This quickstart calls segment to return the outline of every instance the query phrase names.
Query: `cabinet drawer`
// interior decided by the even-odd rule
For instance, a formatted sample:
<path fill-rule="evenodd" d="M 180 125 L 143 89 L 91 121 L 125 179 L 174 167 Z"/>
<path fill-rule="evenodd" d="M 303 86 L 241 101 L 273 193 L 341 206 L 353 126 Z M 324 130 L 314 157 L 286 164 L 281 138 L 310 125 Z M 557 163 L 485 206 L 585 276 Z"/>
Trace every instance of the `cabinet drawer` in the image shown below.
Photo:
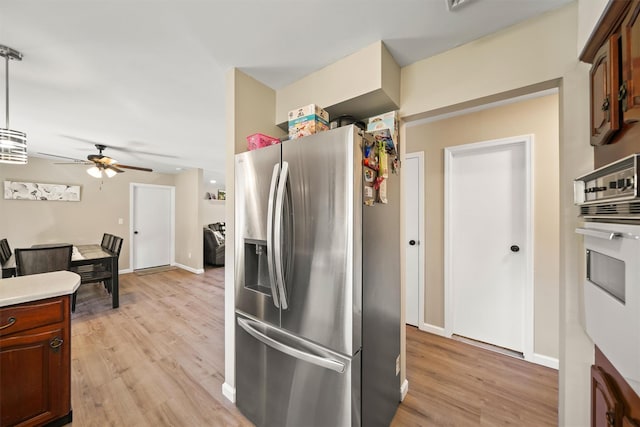
<path fill-rule="evenodd" d="M 68 297 L 61 297 L 52 299 L 6 307 L 0 309 L 0 336 L 7 336 L 22 331 L 56 323 L 62 322 L 64 318 L 64 306 L 65 302 Z"/>

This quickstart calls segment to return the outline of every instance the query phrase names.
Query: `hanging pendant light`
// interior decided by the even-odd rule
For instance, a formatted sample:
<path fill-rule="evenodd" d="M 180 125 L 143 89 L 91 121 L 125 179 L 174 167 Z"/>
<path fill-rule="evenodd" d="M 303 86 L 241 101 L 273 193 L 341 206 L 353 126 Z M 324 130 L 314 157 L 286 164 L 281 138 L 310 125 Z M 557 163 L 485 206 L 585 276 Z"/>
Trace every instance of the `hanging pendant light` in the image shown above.
<path fill-rule="evenodd" d="M 6 107 L 5 111 L 6 115 L 5 128 L 0 128 L 0 163 L 23 164 L 27 164 L 27 157 L 26 134 L 16 130 L 10 129 L 9 118 L 9 60 L 22 60 L 22 54 L 19 52 L 6 46 L 0 45 L 0 56 L 5 57 L 5 81 Z"/>

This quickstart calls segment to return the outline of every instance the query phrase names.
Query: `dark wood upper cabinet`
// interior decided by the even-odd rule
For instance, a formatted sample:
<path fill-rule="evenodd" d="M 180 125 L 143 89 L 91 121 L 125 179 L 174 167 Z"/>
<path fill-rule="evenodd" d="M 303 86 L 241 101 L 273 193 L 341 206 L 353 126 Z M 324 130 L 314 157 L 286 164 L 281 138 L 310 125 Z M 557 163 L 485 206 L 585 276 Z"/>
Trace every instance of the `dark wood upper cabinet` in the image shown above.
<path fill-rule="evenodd" d="M 620 121 L 618 97 L 619 79 L 619 59 L 618 36 L 612 36 L 600 49 L 597 53 L 590 72 L 591 104 L 591 144 L 595 146 L 607 143 L 620 127 Z"/>
<path fill-rule="evenodd" d="M 621 103 L 625 123 L 634 123 L 640 121 L 640 1 L 635 1 L 632 5 L 623 22 L 621 30 L 622 76 L 622 80 L 619 91 L 619 96 Z"/>
<path fill-rule="evenodd" d="M 590 142 L 594 147 L 594 166 L 597 168 L 631 154 L 640 152 L 640 76 L 640 0 L 610 0 L 600 20 L 580 56 L 582 61 L 592 64 L 590 75 Z"/>

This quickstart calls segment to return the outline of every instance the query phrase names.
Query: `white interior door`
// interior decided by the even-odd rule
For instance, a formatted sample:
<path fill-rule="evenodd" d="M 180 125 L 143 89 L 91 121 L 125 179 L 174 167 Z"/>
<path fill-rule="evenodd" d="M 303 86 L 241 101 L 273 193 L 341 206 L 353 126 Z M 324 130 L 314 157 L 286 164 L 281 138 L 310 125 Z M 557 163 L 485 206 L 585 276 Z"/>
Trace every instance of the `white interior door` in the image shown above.
<path fill-rule="evenodd" d="M 448 210 L 447 227 L 448 285 L 452 294 L 452 330 L 454 334 L 524 353 L 526 317 L 528 310 L 526 302 L 527 292 L 529 245 L 529 187 L 528 144 L 521 139 L 481 143 L 448 151 L 447 161 L 447 206 Z"/>
<path fill-rule="evenodd" d="M 133 262 L 133 269 L 141 269 L 166 265 L 170 265 L 172 260 L 173 234 L 173 187 L 142 185 L 134 185 L 132 192 L 132 236 L 133 248 L 132 252 Z"/>
<path fill-rule="evenodd" d="M 410 325 L 419 326 L 421 321 L 420 311 L 423 306 L 421 286 L 422 286 L 422 274 L 424 262 L 422 237 L 423 229 L 421 218 L 423 218 L 423 191 L 424 185 L 423 162 L 423 152 L 406 154 L 403 166 L 404 172 L 403 180 L 405 192 L 404 199 L 404 211 L 405 233 L 404 239 L 405 249 L 405 322 Z"/>

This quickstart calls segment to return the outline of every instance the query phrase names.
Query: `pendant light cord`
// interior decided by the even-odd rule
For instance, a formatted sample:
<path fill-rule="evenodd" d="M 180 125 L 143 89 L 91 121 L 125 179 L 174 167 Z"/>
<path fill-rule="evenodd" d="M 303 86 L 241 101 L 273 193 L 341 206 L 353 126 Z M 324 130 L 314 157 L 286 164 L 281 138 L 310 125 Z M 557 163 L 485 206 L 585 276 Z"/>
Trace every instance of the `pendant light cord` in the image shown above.
<path fill-rule="evenodd" d="M 5 57 L 5 84 L 6 106 L 5 115 L 6 119 L 6 129 L 10 129 L 9 118 L 9 57 L 8 53 Z"/>

